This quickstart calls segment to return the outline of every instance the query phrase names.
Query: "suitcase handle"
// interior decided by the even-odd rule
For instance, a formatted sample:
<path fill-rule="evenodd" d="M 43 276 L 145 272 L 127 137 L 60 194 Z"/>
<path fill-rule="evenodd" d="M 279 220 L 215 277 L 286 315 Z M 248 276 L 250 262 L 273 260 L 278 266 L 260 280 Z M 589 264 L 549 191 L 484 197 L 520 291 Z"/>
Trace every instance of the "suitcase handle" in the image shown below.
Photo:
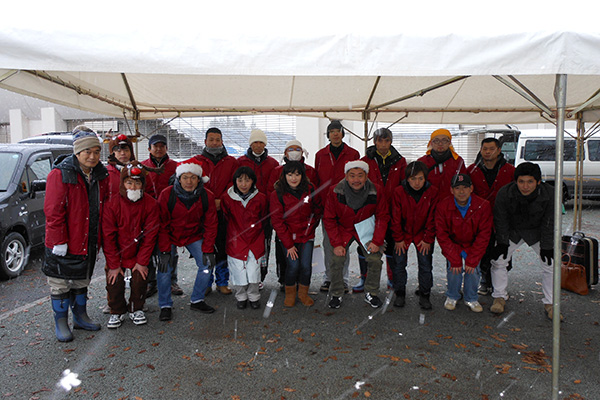
<path fill-rule="evenodd" d="M 583 232 L 579 231 L 574 231 L 572 236 L 575 237 L 577 237 L 577 239 L 580 239 L 585 237 L 585 234 Z"/>

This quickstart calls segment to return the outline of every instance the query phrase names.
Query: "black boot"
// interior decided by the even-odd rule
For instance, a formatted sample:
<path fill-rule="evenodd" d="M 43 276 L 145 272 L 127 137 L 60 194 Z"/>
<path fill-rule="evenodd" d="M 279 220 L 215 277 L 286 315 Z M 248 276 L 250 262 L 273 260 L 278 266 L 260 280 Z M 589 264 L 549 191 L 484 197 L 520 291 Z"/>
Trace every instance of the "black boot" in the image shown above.
<path fill-rule="evenodd" d="M 432 309 L 432 305 L 430 301 L 430 293 L 424 294 L 425 293 L 420 293 L 419 296 L 419 304 L 421 308 L 425 310 L 429 310 Z"/>
<path fill-rule="evenodd" d="M 396 307 L 404 307 L 405 305 L 405 294 L 406 296 L 405 290 L 398 290 L 394 293 L 396 293 L 396 298 L 393 305 Z"/>
<path fill-rule="evenodd" d="M 62 342 L 69 342 L 73 340 L 73 336 L 68 324 L 68 312 L 70 300 L 70 294 L 68 293 L 57 295 L 51 295 L 51 302 L 54 313 L 55 325 L 55 331 L 57 339 Z"/>
<path fill-rule="evenodd" d="M 74 329 L 82 329 L 92 331 L 97 331 L 101 329 L 101 325 L 95 323 L 91 320 L 87 314 L 86 303 L 87 305 L 87 288 L 80 288 L 78 289 L 72 289 L 70 293 L 71 293 L 71 307 L 73 315 L 73 321 Z"/>

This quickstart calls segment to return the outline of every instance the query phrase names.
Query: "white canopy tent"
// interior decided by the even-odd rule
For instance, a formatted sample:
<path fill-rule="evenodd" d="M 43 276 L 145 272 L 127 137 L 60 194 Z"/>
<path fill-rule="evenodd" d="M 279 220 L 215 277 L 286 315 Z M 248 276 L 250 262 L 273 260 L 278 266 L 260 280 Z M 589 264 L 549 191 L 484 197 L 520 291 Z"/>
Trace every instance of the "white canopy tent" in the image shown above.
<path fill-rule="evenodd" d="M 550 121 L 557 124 L 557 160 L 561 160 L 564 119 L 578 120 L 582 136 L 585 123 L 600 120 L 600 33 L 593 31 L 595 2 L 541 3 L 510 0 L 495 5 L 472 1 L 434 3 L 372 2 L 367 5 L 336 1 L 328 2 L 307 1 L 292 5 L 286 2 L 250 2 L 216 5 L 175 1 L 138 6 L 133 2 L 102 2 L 102 7 L 82 10 L 77 2 L 28 3 L 29 13 L 16 3 L 3 4 L 4 18 L 0 33 L 0 87 L 76 108 L 133 120 L 219 114 L 278 113 L 360 120 L 365 121 L 365 136 L 369 121 L 440 124 L 531 123 Z M 558 398 L 559 321 L 554 322 L 553 398 Z M 560 257 L 561 220 L 559 210 L 555 215 L 555 260 Z M 556 180 L 562 180 L 562 161 L 557 163 Z M 555 316 L 560 312 L 559 296 L 555 296 Z M 562 195 L 557 189 L 555 200 L 559 203 Z"/>

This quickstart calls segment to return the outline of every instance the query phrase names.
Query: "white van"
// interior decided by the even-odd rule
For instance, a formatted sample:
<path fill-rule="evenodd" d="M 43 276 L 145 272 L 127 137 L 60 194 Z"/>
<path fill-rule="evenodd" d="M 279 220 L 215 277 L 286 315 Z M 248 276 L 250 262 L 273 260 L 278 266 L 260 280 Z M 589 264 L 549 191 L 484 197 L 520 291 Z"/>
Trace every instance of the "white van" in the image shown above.
<path fill-rule="evenodd" d="M 529 161 L 540 165 L 543 180 L 549 183 L 554 183 L 555 165 L 555 132 L 546 130 L 522 131 L 519 137 L 515 159 L 515 166 L 523 162 Z M 583 181 L 583 198 L 600 199 L 600 137 L 593 136 L 584 142 Z M 569 136 L 565 134 L 564 149 L 563 176 L 565 191 L 563 195 L 565 200 L 573 197 L 574 191 L 576 148 L 576 141 Z"/>

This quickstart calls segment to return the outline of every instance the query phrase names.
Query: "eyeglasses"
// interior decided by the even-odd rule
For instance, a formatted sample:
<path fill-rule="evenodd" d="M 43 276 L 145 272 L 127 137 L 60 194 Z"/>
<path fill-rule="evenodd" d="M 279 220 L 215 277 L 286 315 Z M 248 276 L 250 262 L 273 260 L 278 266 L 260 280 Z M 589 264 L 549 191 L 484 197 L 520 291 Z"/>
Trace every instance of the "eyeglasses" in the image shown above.
<path fill-rule="evenodd" d="M 288 151 L 302 151 L 302 148 L 300 147 L 289 147 L 285 150 Z"/>
<path fill-rule="evenodd" d="M 436 139 L 432 140 L 432 144 L 447 144 L 451 142 L 449 139 L 443 138 L 445 139 Z"/>

